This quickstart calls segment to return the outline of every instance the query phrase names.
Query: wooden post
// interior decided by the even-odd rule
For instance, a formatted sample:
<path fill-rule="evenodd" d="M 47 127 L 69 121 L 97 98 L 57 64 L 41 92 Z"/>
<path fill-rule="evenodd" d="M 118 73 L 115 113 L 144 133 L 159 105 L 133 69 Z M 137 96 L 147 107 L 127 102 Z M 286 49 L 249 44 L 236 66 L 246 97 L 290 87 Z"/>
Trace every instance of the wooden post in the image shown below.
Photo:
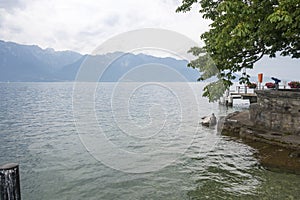
<path fill-rule="evenodd" d="M 3 200 L 21 200 L 20 183 L 19 171 L 19 167 L 18 164 L 14 163 L 10 163 L 8 164 L 7 164 L 0 166 L 0 199 Z"/>

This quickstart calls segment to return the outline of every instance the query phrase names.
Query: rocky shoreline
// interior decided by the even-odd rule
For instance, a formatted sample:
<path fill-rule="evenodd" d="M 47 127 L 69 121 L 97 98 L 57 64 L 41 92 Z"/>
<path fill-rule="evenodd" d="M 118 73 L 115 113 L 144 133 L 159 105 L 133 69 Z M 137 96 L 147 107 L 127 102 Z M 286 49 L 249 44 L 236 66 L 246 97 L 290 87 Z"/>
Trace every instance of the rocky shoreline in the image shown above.
<path fill-rule="evenodd" d="M 225 117 L 220 118 L 218 128 L 222 135 L 226 135 L 235 138 L 242 139 L 245 143 L 254 148 L 257 149 L 257 157 L 260 161 L 263 166 L 270 169 L 274 170 L 278 169 L 295 173 L 300 174 L 300 135 L 285 134 L 280 131 L 269 130 L 262 126 L 253 123 L 250 119 L 250 115 L 248 110 L 244 111 L 239 111 L 232 113 Z"/>

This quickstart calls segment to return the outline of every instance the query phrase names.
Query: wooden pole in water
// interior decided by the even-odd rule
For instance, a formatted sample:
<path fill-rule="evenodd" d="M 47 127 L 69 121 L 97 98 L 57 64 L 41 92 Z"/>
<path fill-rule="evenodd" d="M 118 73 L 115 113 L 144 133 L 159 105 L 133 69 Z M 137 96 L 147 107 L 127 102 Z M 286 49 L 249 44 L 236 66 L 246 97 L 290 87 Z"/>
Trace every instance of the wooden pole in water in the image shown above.
<path fill-rule="evenodd" d="M 0 166 L 0 199 L 3 200 L 21 200 L 20 184 L 19 169 L 19 165 L 15 163 L 11 163 L 7 164 Z"/>

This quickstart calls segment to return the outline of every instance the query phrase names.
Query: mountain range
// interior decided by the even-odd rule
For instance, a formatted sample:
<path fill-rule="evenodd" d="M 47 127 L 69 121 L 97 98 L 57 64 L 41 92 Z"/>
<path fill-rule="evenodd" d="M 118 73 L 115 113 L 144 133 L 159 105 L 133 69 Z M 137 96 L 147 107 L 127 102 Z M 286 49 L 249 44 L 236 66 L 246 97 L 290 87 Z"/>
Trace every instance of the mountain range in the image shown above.
<path fill-rule="evenodd" d="M 186 67 L 188 62 L 185 60 L 180 60 L 169 57 L 159 57 L 143 54 L 137 54 L 117 52 L 110 53 L 103 55 L 83 55 L 77 52 L 69 51 L 56 51 L 50 48 L 43 49 L 35 45 L 24 45 L 11 42 L 0 41 L 0 82 L 34 82 L 75 81 L 77 77 L 81 78 L 85 75 L 93 77 L 97 73 L 97 80 L 106 82 L 127 81 L 184 81 L 194 82 L 199 78 L 199 74 L 198 70 Z M 83 78 L 82 81 L 89 81 L 89 78 Z M 81 72 L 78 77 L 78 72 Z"/>

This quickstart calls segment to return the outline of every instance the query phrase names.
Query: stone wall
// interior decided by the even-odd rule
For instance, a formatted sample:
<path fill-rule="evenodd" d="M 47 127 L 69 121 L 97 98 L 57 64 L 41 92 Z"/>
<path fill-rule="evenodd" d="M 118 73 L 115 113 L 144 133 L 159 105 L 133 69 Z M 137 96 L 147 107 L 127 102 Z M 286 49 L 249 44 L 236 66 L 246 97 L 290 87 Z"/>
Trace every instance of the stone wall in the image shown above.
<path fill-rule="evenodd" d="M 250 105 L 250 118 L 253 123 L 258 126 L 263 127 L 270 130 L 279 131 L 286 134 L 300 135 L 300 90 L 256 90 L 257 98 L 257 103 Z"/>

